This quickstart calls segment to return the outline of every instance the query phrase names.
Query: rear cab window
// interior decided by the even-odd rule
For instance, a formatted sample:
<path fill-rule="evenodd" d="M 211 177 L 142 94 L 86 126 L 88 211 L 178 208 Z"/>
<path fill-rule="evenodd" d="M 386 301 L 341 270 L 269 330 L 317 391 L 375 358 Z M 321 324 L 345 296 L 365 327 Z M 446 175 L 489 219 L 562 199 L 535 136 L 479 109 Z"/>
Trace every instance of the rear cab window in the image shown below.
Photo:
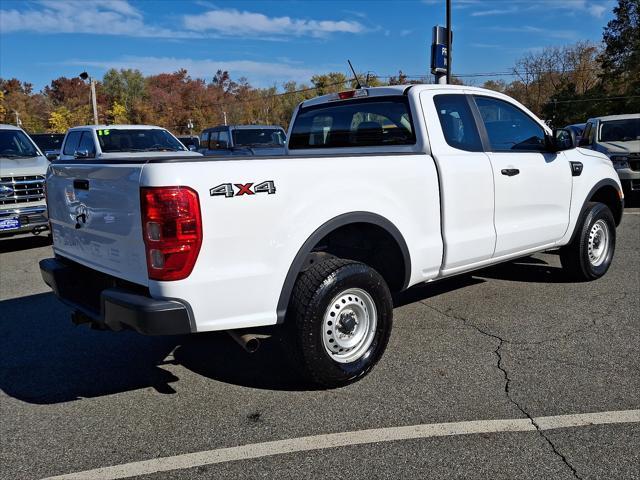
<path fill-rule="evenodd" d="M 473 152 L 479 152 L 483 151 L 483 146 L 481 140 L 473 114 L 466 96 L 462 94 L 441 94 L 434 96 L 434 102 L 444 137 L 448 145 L 457 149 Z"/>
<path fill-rule="evenodd" d="M 416 145 L 416 136 L 407 96 L 396 96 L 372 97 L 343 101 L 329 102 L 300 109 L 293 125 L 289 142 L 289 150 L 305 149 L 383 146 Z"/>

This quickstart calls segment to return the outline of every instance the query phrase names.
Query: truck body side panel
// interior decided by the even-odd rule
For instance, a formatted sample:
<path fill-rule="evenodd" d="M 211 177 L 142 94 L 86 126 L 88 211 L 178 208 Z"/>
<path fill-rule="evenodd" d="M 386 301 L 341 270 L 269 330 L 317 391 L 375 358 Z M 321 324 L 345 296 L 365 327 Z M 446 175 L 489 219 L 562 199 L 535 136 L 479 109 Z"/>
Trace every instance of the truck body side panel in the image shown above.
<path fill-rule="evenodd" d="M 370 212 L 386 218 L 401 232 L 411 254 L 410 285 L 436 277 L 440 268 L 443 250 L 440 228 L 440 208 L 438 178 L 432 158 L 424 154 L 315 157 L 194 162 L 176 163 L 149 163 L 142 169 L 141 186 L 187 185 L 199 193 L 203 226 L 203 243 L 194 270 L 186 280 L 171 282 L 148 282 L 153 297 L 184 299 L 192 307 L 198 331 L 217 330 L 275 324 L 277 304 L 288 270 L 300 248 L 319 226 L 340 215 L 352 212 Z M 273 182 L 276 192 L 240 193 L 242 185 L 253 184 L 248 190 L 267 180 Z M 230 183 L 235 196 L 210 195 L 211 188 Z"/>

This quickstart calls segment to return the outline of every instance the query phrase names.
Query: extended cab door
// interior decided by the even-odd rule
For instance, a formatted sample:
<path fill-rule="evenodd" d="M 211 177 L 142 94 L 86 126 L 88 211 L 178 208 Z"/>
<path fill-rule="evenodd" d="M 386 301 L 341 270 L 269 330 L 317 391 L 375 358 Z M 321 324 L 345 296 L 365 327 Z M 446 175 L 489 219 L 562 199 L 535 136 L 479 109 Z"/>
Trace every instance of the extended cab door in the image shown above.
<path fill-rule="evenodd" d="M 438 170 L 442 213 L 442 232 L 445 248 L 441 270 L 443 274 L 449 274 L 466 269 L 470 265 L 492 258 L 496 237 L 494 226 L 494 182 L 492 169 L 488 156 L 484 153 L 480 135 L 473 115 L 471 98 L 463 93 L 453 93 L 449 90 L 437 91 L 429 90 L 421 93 L 420 97 L 425 119 L 432 154 Z"/>
<path fill-rule="evenodd" d="M 524 111 L 514 104 L 494 97 L 473 95 L 482 121 L 480 128 L 484 128 L 495 182 L 495 228 L 497 237 L 494 258 L 555 243 L 564 235 L 568 227 L 572 184 L 571 171 L 563 152 L 549 153 L 545 151 L 545 129 Z"/>

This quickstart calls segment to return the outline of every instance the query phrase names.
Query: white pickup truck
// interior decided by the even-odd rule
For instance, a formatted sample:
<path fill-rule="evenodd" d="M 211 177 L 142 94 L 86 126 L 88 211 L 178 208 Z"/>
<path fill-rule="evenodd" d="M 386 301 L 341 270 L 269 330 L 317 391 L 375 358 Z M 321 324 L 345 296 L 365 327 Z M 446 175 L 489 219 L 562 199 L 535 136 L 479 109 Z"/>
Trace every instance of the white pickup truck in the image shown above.
<path fill-rule="evenodd" d="M 42 276 L 60 298 L 74 309 L 76 322 L 88 321 L 112 329 L 131 328 L 146 334 L 173 334 L 226 330 L 250 340 L 255 327 L 273 326 L 287 341 L 297 366 L 312 381 L 332 388 L 363 377 L 382 356 L 391 332 L 393 307 L 391 293 L 544 250 L 560 248 L 563 267 L 576 279 L 589 280 L 603 276 L 611 262 L 624 203 L 620 183 L 610 161 L 602 153 L 575 148 L 567 131 L 552 132 L 526 108 L 502 94 L 476 88 L 441 85 L 419 85 L 359 89 L 315 98 L 299 104 L 291 123 L 287 155 L 275 157 L 189 158 L 180 156 L 148 159 L 73 160 L 53 162 L 48 172 L 47 191 L 55 257 L 40 262 Z"/>

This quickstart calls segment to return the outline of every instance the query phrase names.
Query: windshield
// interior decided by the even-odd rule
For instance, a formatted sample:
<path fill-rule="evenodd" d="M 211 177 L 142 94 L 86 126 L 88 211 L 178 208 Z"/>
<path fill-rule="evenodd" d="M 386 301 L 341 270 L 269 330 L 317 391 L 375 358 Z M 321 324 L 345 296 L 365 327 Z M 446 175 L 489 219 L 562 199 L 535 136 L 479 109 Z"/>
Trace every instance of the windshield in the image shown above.
<path fill-rule="evenodd" d="M 185 151 L 186 149 L 181 143 L 165 130 L 161 129 L 103 129 L 96 132 L 98 137 L 102 152 L 106 153 L 125 152 L 175 151 Z"/>
<path fill-rule="evenodd" d="M 34 134 L 30 137 L 42 151 L 60 150 L 65 134 Z"/>
<path fill-rule="evenodd" d="M 285 142 L 285 135 L 283 130 L 270 128 L 257 128 L 253 129 L 233 129 L 233 135 L 234 145 L 237 146 L 275 146 L 273 147 L 283 146 Z"/>
<path fill-rule="evenodd" d="M 9 158 L 20 158 L 33 157 L 38 155 L 37 149 L 27 136 L 26 134 L 19 130 L 0 130 L 0 157 Z"/>
<path fill-rule="evenodd" d="M 604 142 L 623 142 L 627 141 L 640 140 L 640 118 L 635 118 L 631 119 L 628 119 L 602 122 L 600 130 L 599 141 Z"/>

